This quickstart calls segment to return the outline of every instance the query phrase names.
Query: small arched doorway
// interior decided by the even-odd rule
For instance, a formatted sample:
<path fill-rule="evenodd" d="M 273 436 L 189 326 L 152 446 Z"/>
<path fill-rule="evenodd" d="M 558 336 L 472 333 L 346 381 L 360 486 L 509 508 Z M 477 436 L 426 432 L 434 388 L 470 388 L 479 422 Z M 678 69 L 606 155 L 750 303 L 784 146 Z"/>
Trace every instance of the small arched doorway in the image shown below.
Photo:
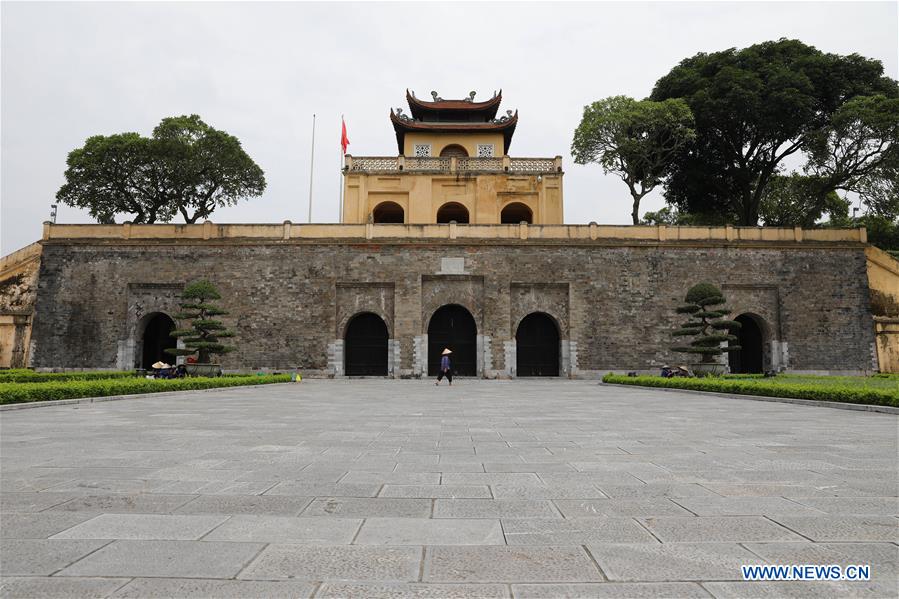
<path fill-rule="evenodd" d="M 451 362 L 454 374 L 460 376 L 477 376 L 477 327 L 474 319 L 468 310 L 458 305 L 452 304 L 441 307 L 432 315 L 428 327 L 428 375 L 435 376 L 438 372 L 443 348 L 448 348 L 452 351 Z"/>
<path fill-rule="evenodd" d="M 440 157 L 468 157 L 468 153 L 466 149 L 462 146 L 457 144 L 451 144 L 442 149 L 440 153 Z"/>
<path fill-rule="evenodd" d="M 455 202 L 450 202 L 441 206 L 438 210 L 436 220 L 438 224 L 446 224 L 454 221 L 461 224 L 469 224 L 469 213 L 467 208 L 462 204 Z"/>
<path fill-rule="evenodd" d="M 520 322 L 516 334 L 516 368 L 517 376 L 559 376 L 560 335 L 556 323 L 548 314 L 538 312 L 529 314 Z"/>
<path fill-rule="evenodd" d="M 354 316 L 347 325 L 344 344 L 345 366 L 345 375 L 350 376 L 388 376 L 388 344 L 389 334 L 387 326 L 381 317 L 373 313 L 365 312 Z"/>
<path fill-rule="evenodd" d="M 177 339 L 171 336 L 171 332 L 175 329 L 175 323 L 169 316 L 163 313 L 154 313 L 145 317 L 145 324 L 142 337 L 140 367 L 146 369 L 150 369 L 154 363 L 160 361 L 171 364 L 176 360 L 175 356 L 165 353 L 164 350 L 177 347 Z"/>
<path fill-rule="evenodd" d="M 397 203 L 389 201 L 385 201 L 377 205 L 372 212 L 373 220 L 374 224 L 400 224 L 404 223 L 404 209 Z"/>
<path fill-rule="evenodd" d="M 738 339 L 734 344 L 739 345 L 742 349 L 727 353 L 731 373 L 764 373 L 764 336 L 762 326 L 757 318 L 749 314 L 742 314 L 733 319 L 741 324 L 741 328 L 734 332 Z"/>
<path fill-rule="evenodd" d="M 533 215 L 531 209 L 525 204 L 518 202 L 513 202 L 504 207 L 501 212 L 501 224 L 518 224 L 523 221 L 532 224 L 533 220 Z"/>

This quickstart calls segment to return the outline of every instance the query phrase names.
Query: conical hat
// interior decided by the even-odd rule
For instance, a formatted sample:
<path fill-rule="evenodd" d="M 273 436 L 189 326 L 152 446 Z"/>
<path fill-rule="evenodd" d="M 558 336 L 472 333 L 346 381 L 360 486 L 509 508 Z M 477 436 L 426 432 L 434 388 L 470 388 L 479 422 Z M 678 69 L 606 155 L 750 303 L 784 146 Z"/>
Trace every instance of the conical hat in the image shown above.
<path fill-rule="evenodd" d="M 442 353 L 442 355 L 447 355 L 452 353 L 451 349 L 445 348 Z"/>
<path fill-rule="evenodd" d="M 168 365 L 163 362 L 159 361 L 155 362 L 157 363 L 152 364 L 152 368 L 156 369 L 160 369 L 169 367 Z"/>

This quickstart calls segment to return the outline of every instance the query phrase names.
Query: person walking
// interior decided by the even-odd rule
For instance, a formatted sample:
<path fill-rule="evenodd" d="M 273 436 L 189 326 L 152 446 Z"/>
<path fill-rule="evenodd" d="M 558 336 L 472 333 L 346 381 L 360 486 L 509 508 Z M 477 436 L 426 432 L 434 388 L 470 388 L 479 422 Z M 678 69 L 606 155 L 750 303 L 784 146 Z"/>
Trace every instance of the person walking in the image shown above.
<path fill-rule="evenodd" d="M 451 350 L 447 348 L 445 348 L 442 353 L 440 364 L 440 366 L 435 384 L 439 386 L 440 382 L 444 376 L 447 378 L 450 386 L 452 386 L 452 371 L 450 358 Z"/>

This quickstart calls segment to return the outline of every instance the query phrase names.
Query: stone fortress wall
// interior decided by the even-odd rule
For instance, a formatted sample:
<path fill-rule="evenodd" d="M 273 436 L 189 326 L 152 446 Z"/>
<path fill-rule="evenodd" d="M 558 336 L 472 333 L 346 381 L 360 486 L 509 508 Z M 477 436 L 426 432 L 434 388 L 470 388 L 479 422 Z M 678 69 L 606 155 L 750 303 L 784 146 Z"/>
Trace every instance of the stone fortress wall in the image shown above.
<path fill-rule="evenodd" d="M 300 369 L 308 374 L 343 376 L 344 338 L 348 321 L 363 311 L 380 315 L 389 331 L 389 375 L 418 376 L 426 374 L 428 322 L 437 309 L 449 303 L 464 307 L 474 318 L 477 328 L 477 375 L 488 377 L 515 376 L 516 329 L 523 318 L 534 311 L 549 315 L 560 331 L 560 376 L 585 377 L 611 370 L 655 371 L 664 363 L 682 363 L 685 356 L 669 352 L 670 332 L 684 319 L 673 311 L 691 284 L 706 280 L 722 286 L 734 315 L 749 314 L 763 331 L 765 368 L 804 372 L 869 372 L 878 367 L 867 274 L 865 229 L 815 230 L 764 228 L 564 225 L 296 225 L 288 222 L 281 225 L 45 225 L 31 348 L 31 365 L 38 368 L 133 368 L 140 350 L 141 330 L 149 314 L 176 314 L 180 289 L 189 281 L 206 277 L 219 286 L 239 351 L 222 358 L 227 369 Z"/>

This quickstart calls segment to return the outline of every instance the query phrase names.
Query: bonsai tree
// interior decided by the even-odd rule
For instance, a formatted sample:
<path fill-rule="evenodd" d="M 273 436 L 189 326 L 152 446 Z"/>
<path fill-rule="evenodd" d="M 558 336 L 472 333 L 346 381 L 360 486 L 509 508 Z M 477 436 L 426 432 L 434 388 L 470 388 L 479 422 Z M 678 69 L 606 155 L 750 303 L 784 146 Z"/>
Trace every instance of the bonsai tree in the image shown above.
<path fill-rule="evenodd" d="M 181 312 L 175 316 L 178 320 L 190 321 L 190 328 L 174 330 L 170 335 L 183 341 L 185 348 L 172 348 L 164 350 L 166 353 L 177 356 L 198 354 L 198 363 L 208 363 L 211 355 L 220 355 L 235 351 L 234 347 L 224 345 L 220 340 L 234 336 L 233 332 L 226 329 L 223 323 L 213 317 L 228 314 L 210 301 L 221 299 L 221 295 L 212 283 L 206 280 L 200 280 L 186 286 L 182 294 Z"/>
<path fill-rule="evenodd" d="M 676 337 L 693 337 L 689 344 L 672 347 L 675 352 L 701 355 L 701 363 L 710 364 L 717 363 L 716 357 L 726 352 L 739 351 L 741 347 L 733 344 L 738 338 L 730 332 L 742 327 L 738 321 L 721 319 L 731 312 L 723 306 L 726 301 L 720 289 L 709 283 L 699 283 L 688 290 L 685 299 L 685 304 L 676 308 L 676 313 L 689 315 L 691 320 L 680 325 L 682 326 L 671 334 Z M 731 342 L 728 346 L 722 347 L 722 342 Z"/>

